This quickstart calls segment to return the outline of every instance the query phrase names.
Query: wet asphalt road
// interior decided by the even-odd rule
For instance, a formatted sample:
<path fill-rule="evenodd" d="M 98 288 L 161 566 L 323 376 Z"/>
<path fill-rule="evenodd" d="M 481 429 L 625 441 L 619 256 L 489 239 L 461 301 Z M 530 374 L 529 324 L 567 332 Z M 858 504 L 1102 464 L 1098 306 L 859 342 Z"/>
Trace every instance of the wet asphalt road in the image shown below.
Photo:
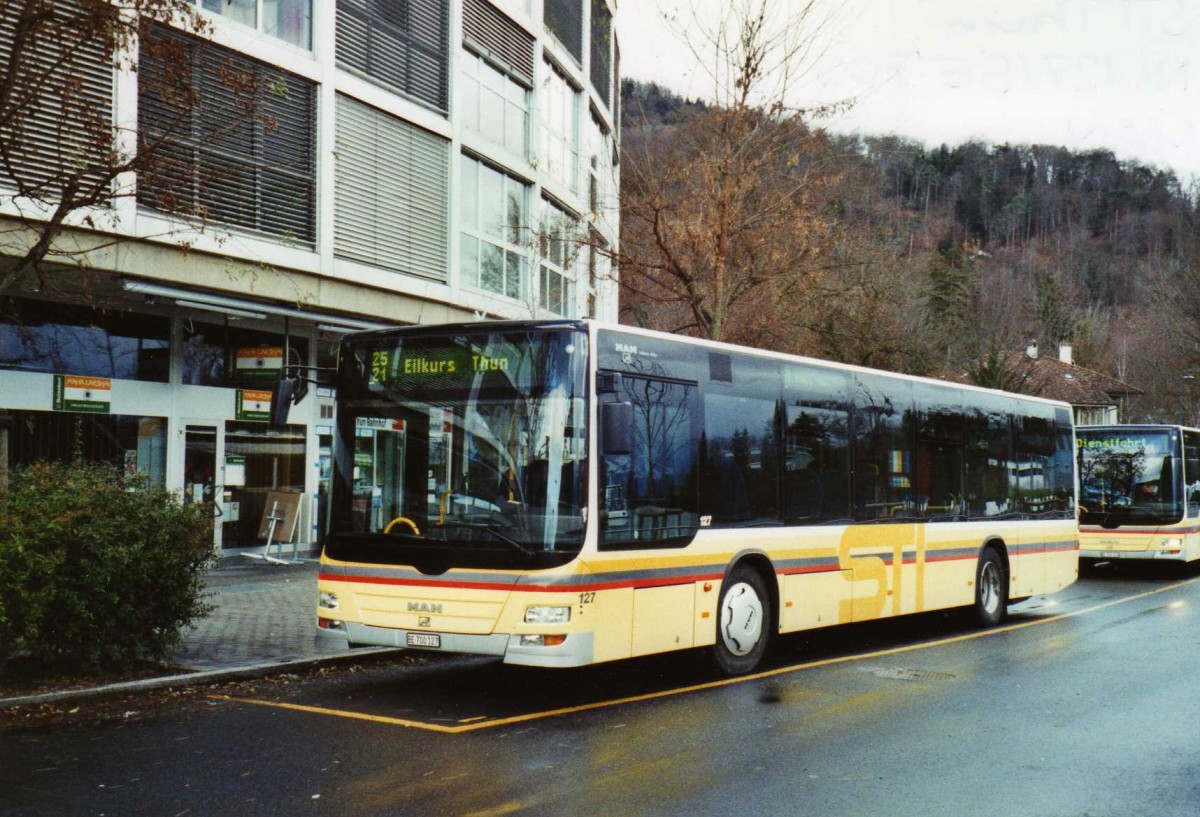
<path fill-rule="evenodd" d="M 959 616 L 934 615 L 779 639 L 760 675 L 728 684 L 712 670 L 703 651 L 569 671 L 514 670 L 485 661 L 435 660 L 417 669 L 382 665 L 299 680 L 237 688 L 193 706 L 127 722 L 0 731 L 0 815 L 155 815 L 341 815 L 817 815 L 965 817 L 1194 817 L 1200 813 L 1200 577 L 1169 570 L 1101 570 L 1054 597 L 1030 600 L 1016 608 L 1007 628 L 980 634 Z"/>

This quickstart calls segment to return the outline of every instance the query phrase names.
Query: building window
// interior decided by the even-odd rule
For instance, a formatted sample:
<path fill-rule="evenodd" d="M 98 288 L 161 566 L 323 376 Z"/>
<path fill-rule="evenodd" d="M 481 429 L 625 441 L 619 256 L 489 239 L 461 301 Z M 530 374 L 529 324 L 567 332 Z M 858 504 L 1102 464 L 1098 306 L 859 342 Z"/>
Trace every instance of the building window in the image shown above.
<path fill-rule="evenodd" d="M 582 0 L 545 0 L 543 10 L 544 26 L 566 48 L 578 65 L 582 63 L 583 20 L 582 9 Z"/>
<path fill-rule="evenodd" d="M 543 120 L 542 125 L 542 152 L 544 156 L 546 172 L 550 178 L 561 183 L 573 192 L 578 192 L 579 136 L 578 117 L 580 94 L 554 65 L 548 62 L 545 65 L 542 93 Z"/>
<path fill-rule="evenodd" d="M 225 462 L 235 460 L 242 465 L 242 482 L 236 485 L 225 484 L 226 510 L 232 505 L 237 508 L 236 519 L 230 512 L 222 518 L 222 548 L 261 546 L 262 540 L 258 532 L 264 516 L 270 513 L 268 506 L 273 491 L 303 492 L 305 485 L 306 459 L 306 441 L 303 427 L 271 428 L 266 423 L 226 421 L 225 426 Z M 276 530 L 276 540 L 285 540 L 287 536 Z"/>
<path fill-rule="evenodd" d="M 152 36 L 174 41 L 175 49 L 157 49 L 139 65 L 139 138 L 143 146 L 154 145 L 155 164 L 140 175 L 138 196 L 141 204 L 170 213 L 252 230 L 310 245 L 315 241 L 315 130 L 316 99 L 315 84 L 225 48 L 157 26 Z M 177 93 L 179 70 L 189 79 L 194 95 Z"/>
<path fill-rule="evenodd" d="M 101 37 L 94 36 L 77 19 L 81 13 L 75 3 L 0 3 L 0 60 L 12 85 L 4 89 L 6 103 L 0 130 L 3 160 L 0 164 L 0 188 L 41 201 L 56 200 L 65 184 L 78 180 L 82 189 L 107 184 L 112 145 L 113 71 L 111 55 L 105 53 Z M 52 14 L 55 21 L 34 24 L 34 31 L 41 34 L 19 46 L 17 36 L 23 14 Z"/>
<path fill-rule="evenodd" d="M 341 67 L 357 71 L 378 82 L 442 112 L 448 110 L 449 0 L 337 0 L 337 63 Z"/>
<path fill-rule="evenodd" d="M 589 118 L 587 154 L 588 152 L 589 176 L 588 205 L 590 211 L 598 217 L 603 218 L 612 215 L 615 219 L 616 201 L 616 187 L 611 163 L 612 151 L 612 139 L 607 129 L 594 113 Z"/>
<path fill-rule="evenodd" d="M 587 246 L 586 263 L 586 279 L 580 283 L 584 288 L 584 298 L 585 304 L 583 317 L 590 318 L 599 317 L 596 312 L 597 292 L 601 278 L 605 277 L 609 262 L 605 254 L 608 244 L 601 234 L 594 229 L 589 229 L 590 240 Z"/>
<path fill-rule="evenodd" d="M 450 143 L 444 139 L 348 97 L 337 96 L 337 133 L 335 215 L 335 252 L 336 256 L 441 280 L 448 278 L 449 232 L 448 224 Z"/>
<path fill-rule="evenodd" d="M 200 0 L 201 8 L 303 48 L 311 48 L 311 34 L 312 0 Z"/>
<path fill-rule="evenodd" d="M 487 60 L 468 51 L 463 52 L 458 112 L 466 128 L 474 131 L 525 159 L 528 155 L 529 89 L 492 65 Z"/>
<path fill-rule="evenodd" d="M 20 299 L 0 299 L 0 368 L 49 373 L 167 383 L 169 368 L 169 318 Z"/>
<path fill-rule="evenodd" d="M 542 309 L 564 317 L 574 317 L 576 312 L 575 299 L 575 289 L 580 257 L 584 249 L 578 240 L 579 220 L 550 202 L 543 202 L 543 212 L 539 234 L 539 251 L 538 306 Z"/>
<path fill-rule="evenodd" d="M 167 421 L 161 417 L 70 412 L 10 411 L 14 433 L 9 434 L 9 461 L 0 465 L 0 470 L 24 467 L 40 462 L 70 462 L 78 460 L 109 464 L 126 476 L 142 475 L 152 486 L 161 487 L 165 484 Z"/>
<path fill-rule="evenodd" d="M 461 166 L 461 211 L 460 266 L 463 283 L 515 299 L 526 298 L 526 273 L 528 250 L 521 244 L 526 238 L 528 185 L 469 156 L 463 156 Z"/>
<path fill-rule="evenodd" d="M 611 110 L 612 40 L 612 15 L 605 0 L 592 0 L 591 9 L 591 33 L 590 74 L 592 86 L 603 101 Z"/>
<path fill-rule="evenodd" d="M 487 56 L 511 71 L 517 76 L 532 84 L 536 43 L 535 39 L 486 0 L 466 0 L 463 6 L 463 42 L 469 49 Z"/>
<path fill-rule="evenodd" d="M 187 385 L 206 385 L 258 389 L 269 388 L 271 383 L 278 380 L 284 365 L 299 366 L 308 362 L 308 339 L 240 327 L 185 320 L 183 343 L 183 383 Z"/>

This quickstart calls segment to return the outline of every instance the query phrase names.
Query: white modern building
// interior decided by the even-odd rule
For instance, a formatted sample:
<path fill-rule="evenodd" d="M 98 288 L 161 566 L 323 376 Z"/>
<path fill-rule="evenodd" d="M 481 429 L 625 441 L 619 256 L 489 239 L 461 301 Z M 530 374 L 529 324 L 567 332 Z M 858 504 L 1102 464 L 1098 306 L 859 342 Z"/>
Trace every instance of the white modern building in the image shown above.
<path fill-rule="evenodd" d="M 136 195 L 113 200 L 104 219 L 74 219 L 69 239 L 78 251 L 40 281 L 32 276 L 0 295 L 0 475 L 34 461 L 83 455 L 138 473 L 215 509 L 214 544 L 224 555 L 260 550 L 267 495 L 280 490 L 301 497 L 296 537 L 303 553 L 318 543 L 332 427 L 332 389 L 316 386 L 292 412 L 288 430 L 268 427 L 262 397 L 284 365 L 332 366 L 339 337 L 352 328 L 537 316 L 617 318 L 616 283 L 603 249 L 617 243 L 618 74 L 614 0 L 196 0 L 212 29 L 201 38 L 159 25 L 156 36 L 174 39 L 199 102 L 188 113 L 199 121 L 234 104 L 223 79 L 233 70 L 265 86 L 270 126 L 242 127 L 215 136 L 178 128 L 179 103 L 144 90 L 180 64 L 144 59 L 136 72 L 119 60 L 100 60 L 80 77 L 80 93 L 111 106 L 114 137 L 161 141 L 169 160 L 153 178 L 127 180 Z M 0 135 L 31 147 L 0 167 L 0 232 L 17 232 L 30 211 L 12 174 L 45 172 L 64 157 L 62 137 L 49 122 L 43 134 Z M 19 2 L 0 9 L 0 57 L 11 54 Z M 167 216 L 181 206 L 203 216 L 203 225 Z"/>

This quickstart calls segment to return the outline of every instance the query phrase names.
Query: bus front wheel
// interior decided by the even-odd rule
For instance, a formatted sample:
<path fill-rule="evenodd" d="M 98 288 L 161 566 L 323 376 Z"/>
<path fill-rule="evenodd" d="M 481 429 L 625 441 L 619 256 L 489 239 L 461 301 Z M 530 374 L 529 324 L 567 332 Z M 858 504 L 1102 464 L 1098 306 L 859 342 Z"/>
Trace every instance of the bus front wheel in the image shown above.
<path fill-rule="evenodd" d="M 985 627 L 995 626 L 1003 622 L 1007 614 L 1008 590 L 1001 558 L 993 547 L 986 547 L 981 554 L 977 567 L 975 587 L 975 614 L 980 624 Z"/>
<path fill-rule="evenodd" d="M 718 629 L 714 652 L 716 662 L 724 672 L 730 675 L 738 675 L 750 672 L 758 665 L 767 647 L 772 617 L 770 596 L 761 574 L 746 566 L 739 566 L 732 571 L 723 585 L 718 606 Z"/>

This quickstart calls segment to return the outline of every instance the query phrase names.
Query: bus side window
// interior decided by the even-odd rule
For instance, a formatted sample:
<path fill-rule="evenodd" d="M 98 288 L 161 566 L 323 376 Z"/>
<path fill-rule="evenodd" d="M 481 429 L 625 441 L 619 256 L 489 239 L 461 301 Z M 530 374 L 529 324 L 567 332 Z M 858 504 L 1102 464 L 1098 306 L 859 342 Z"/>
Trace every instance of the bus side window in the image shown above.
<path fill-rule="evenodd" d="M 667 547 L 687 545 L 699 526 L 697 503 L 699 435 L 698 430 L 697 390 L 694 385 L 627 375 L 622 376 L 618 399 L 633 406 L 632 444 L 628 453 L 602 454 L 600 466 L 605 506 L 602 510 L 601 546 L 607 548 Z"/>
<path fill-rule="evenodd" d="M 1190 431 L 1184 431 L 1184 468 L 1185 494 L 1187 506 L 1187 516 L 1192 517 L 1200 516 L 1200 432 Z"/>
<path fill-rule="evenodd" d="M 783 490 L 785 523 L 790 525 L 846 522 L 850 517 L 850 439 L 849 377 L 846 373 L 812 365 L 788 364 L 783 368 L 784 390 Z"/>
<path fill-rule="evenodd" d="M 889 521 L 910 520 L 917 515 L 917 505 L 914 499 L 913 462 L 916 420 L 911 383 L 861 373 L 854 378 L 852 429 L 854 460 L 853 480 L 854 488 L 854 517 L 859 521 Z"/>
<path fill-rule="evenodd" d="M 1010 514 L 1011 490 L 1010 476 L 1016 471 L 1010 416 L 1017 404 L 1009 398 L 981 394 L 966 411 L 967 495 L 966 505 L 968 518 L 1002 517 Z"/>

